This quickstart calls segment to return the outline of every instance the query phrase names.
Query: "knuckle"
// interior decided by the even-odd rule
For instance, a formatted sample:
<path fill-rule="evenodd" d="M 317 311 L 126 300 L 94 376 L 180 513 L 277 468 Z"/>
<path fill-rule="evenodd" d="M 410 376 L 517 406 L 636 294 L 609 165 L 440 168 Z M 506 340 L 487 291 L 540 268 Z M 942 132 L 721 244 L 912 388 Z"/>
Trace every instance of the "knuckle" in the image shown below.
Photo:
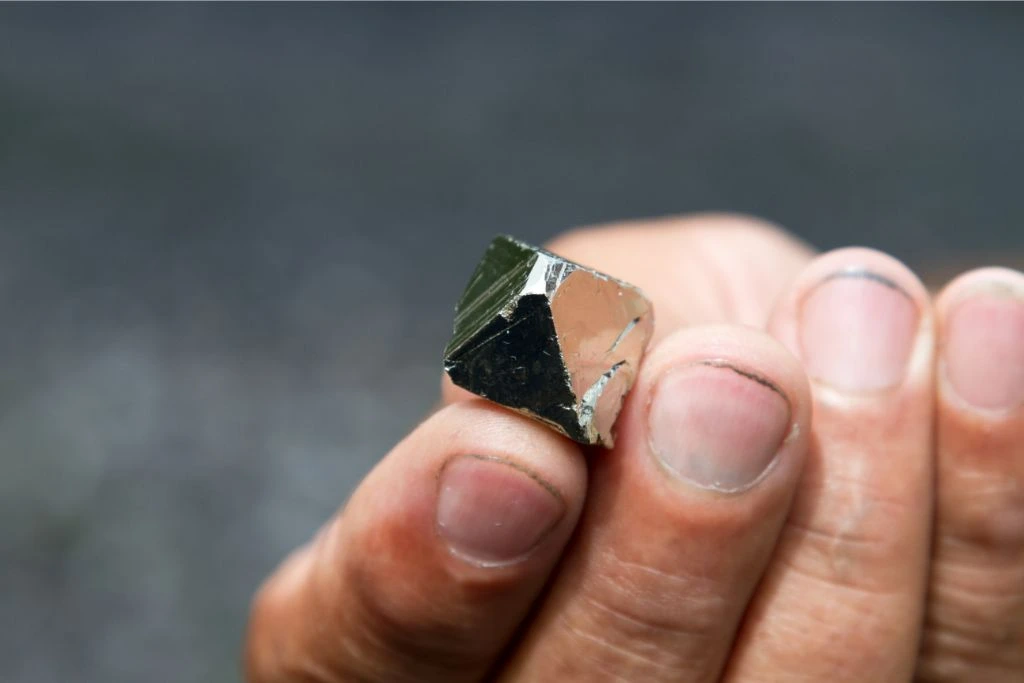
<path fill-rule="evenodd" d="M 763 236 L 767 238 L 790 237 L 790 233 L 772 221 L 752 215 L 736 212 L 703 212 L 687 214 L 671 215 L 612 223 L 578 226 L 565 231 L 555 236 L 548 244 L 562 246 L 584 242 L 603 235 L 641 228 L 649 228 L 657 230 L 685 231 L 721 231 Z"/>
<path fill-rule="evenodd" d="M 290 673 L 289 656 L 290 645 L 287 641 L 287 632 L 278 626 L 282 622 L 283 606 L 280 593 L 275 587 L 274 578 L 261 587 L 252 601 L 246 639 L 244 662 L 246 678 L 249 683 L 272 683 L 302 679 Z"/>
<path fill-rule="evenodd" d="M 754 216 L 738 213 L 714 212 L 660 217 L 651 219 L 578 227 L 559 234 L 546 244 L 546 248 L 569 258 L 583 260 L 596 254 L 600 247 L 616 247 L 629 251 L 633 237 L 638 231 L 665 236 L 668 241 L 663 245 L 670 249 L 672 244 L 682 249 L 694 239 L 698 242 L 717 241 L 749 249 L 773 248 L 805 258 L 811 256 L 812 250 L 779 225 Z"/>
<path fill-rule="evenodd" d="M 952 620 L 946 617 L 930 615 L 926 623 L 918 669 L 917 680 L 924 682 L 983 680 L 995 683 L 1003 681 L 1018 681 L 1024 669 L 1024 650 L 1019 646 L 1024 635 L 1019 623 L 1012 627 L 1013 620 L 1004 621 L 994 625 L 987 620 L 978 622 L 961 619 Z"/>
<path fill-rule="evenodd" d="M 894 526 L 887 520 L 902 516 L 903 505 L 874 501 L 850 508 L 849 514 L 828 519 L 802 519 L 800 515 L 794 515 L 787 523 L 782 535 L 783 547 L 778 559 L 797 573 L 833 586 L 842 587 L 869 596 L 879 597 L 891 594 L 893 590 L 893 577 L 898 573 L 907 552 L 907 545 L 902 535 L 894 532 Z"/>
<path fill-rule="evenodd" d="M 720 655 L 719 648 L 707 646 L 716 640 L 728 618 L 731 602 L 726 586 L 702 572 L 683 572 L 675 565 L 671 569 L 637 558 L 628 558 L 609 549 L 600 554 L 600 570 L 594 573 L 582 588 L 581 598 L 559 617 L 563 629 L 603 668 L 626 668 L 653 680 L 713 669 L 713 663 Z"/>
<path fill-rule="evenodd" d="M 968 453 L 987 454 L 1011 451 L 1014 447 L 1012 440 L 1016 435 L 1012 433 L 996 434 L 979 426 L 953 422 L 960 432 L 959 438 L 966 439 L 964 454 L 949 453 L 941 465 L 940 494 L 940 514 L 937 525 L 938 540 L 953 545 L 961 545 L 995 557 L 1015 557 L 1024 553 L 1024 478 L 1012 471 L 1012 458 L 1007 462 L 993 462 L 990 457 L 967 457 Z"/>
<path fill-rule="evenodd" d="M 799 261 L 809 260 L 815 254 L 810 247 L 781 226 L 765 219 L 739 213 L 714 213 L 696 216 L 686 220 L 693 226 L 692 234 L 699 240 L 720 242 L 728 249 L 743 253 L 765 253 L 765 250 Z"/>
<path fill-rule="evenodd" d="M 610 227 L 577 227 L 560 233 L 544 243 L 544 248 L 552 252 L 571 259 L 579 258 L 580 253 L 586 253 L 587 248 L 592 244 L 595 239 L 601 240 L 609 231 Z"/>
<path fill-rule="evenodd" d="M 929 607 L 924 627 L 920 679 L 930 681 L 971 680 L 1018 680 L 1024 669 L 1024 583 L 1024 558 L 1017 552 L 1005 556 L 980 547 L 972 540 L 967 542 L 940 534 L 937 538 L 938 561 L 933 565 Z"/>
<path fill-rule="evenodd" d="M 789 233 L 780 226 L 766 219 L 747 214 L 735 212 L 714 212 L 695 215 L 681 219 L 681 222 L 695 226 L 702 230 L 709 231 L 730 232 L 765 239 L 789 238 Z"/>
<path fill-rule="evenodd" d="M 608 571 L 601 577 L 592 601 L 620 625 L 641 632 L 689 633 L 698 634 L 714 629 L 728 607 L 727 590 L 712 574 L 670 570 L 648 563 L 636 562 L 612 555 L 608 563 Z M 677 596 L 674 600 L 665 601 L 665 595 Z M 680 610 L 679 600 L 685 602 L 685 610 Z"/>
<path fill-rule="evenodd" d="M 939 532 L 954 541 L 1001 555 L 1021 555 L 1024 550 L 1024 491 L 1008 490 L 1003 485 L 998 484 L 990 490 L 988 495 L 978 496 L 957 511 L 955 520 L 950 520 Z"/>

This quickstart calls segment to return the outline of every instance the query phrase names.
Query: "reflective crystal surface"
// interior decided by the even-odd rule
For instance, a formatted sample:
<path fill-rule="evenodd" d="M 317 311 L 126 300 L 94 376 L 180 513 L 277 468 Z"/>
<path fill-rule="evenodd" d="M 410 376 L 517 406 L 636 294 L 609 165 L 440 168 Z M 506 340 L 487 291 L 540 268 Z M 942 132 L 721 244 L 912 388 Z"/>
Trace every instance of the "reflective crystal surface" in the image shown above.
<path fill-rule="evenodd" d="M 493 241 L 469 282 L 457 306 L 453 335 L 444 353 L 445 370 L 455 384 L 481 396 L 538 419 L 580 443 L 613 446 L 613 426 L 625 395 L 630 389 L 653 328 L 653 312 L 650 304 L 638 288 L 503 235 Z"/>

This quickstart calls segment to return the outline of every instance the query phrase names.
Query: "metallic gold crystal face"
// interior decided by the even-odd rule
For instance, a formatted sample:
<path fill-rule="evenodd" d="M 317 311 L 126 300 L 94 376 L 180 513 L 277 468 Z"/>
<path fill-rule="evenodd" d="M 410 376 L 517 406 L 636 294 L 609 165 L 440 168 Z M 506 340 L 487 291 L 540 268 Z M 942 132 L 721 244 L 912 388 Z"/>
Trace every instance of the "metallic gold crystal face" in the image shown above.
<path fill-rule="evenodd" d="M 457 304 L 454 334 L 445 351 L 445 369 L 455 384 L 484 397 L 541 420 L 579 442 L 610 447 L 614 443 L 612 428 L 625 397 L 633 382 L 653 329 L 653 314 L 650 304 L 638 288 L 508 237 L 495 238 Z"/>

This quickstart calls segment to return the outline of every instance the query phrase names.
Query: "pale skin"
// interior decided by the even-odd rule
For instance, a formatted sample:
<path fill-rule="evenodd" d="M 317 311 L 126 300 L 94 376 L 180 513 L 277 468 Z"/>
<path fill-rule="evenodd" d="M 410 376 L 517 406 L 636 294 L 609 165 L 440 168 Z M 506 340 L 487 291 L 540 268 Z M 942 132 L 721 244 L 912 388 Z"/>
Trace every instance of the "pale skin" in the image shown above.
<path fill-rule="evenodd" d="M 555 252 L 639 285 L 653 299 L 656 334 L 618 422 L 615 449 L 585 450 L 541 425 L 444 384 L 444 405 L 385 456 L 317 537 L 286 560 L 254 598 L 244 664 L 250 683 L 370 681 L 705 681 L 748 682 L 1023 681 L 1024 677 L 1024 274 L 994 267 L 966 273 L 931 295 L 909 269 L 885 254 L 855 247 L 818 255 L 779 229 L 745 216 L 697 215 L 573 231 L 548 245 Z"/>

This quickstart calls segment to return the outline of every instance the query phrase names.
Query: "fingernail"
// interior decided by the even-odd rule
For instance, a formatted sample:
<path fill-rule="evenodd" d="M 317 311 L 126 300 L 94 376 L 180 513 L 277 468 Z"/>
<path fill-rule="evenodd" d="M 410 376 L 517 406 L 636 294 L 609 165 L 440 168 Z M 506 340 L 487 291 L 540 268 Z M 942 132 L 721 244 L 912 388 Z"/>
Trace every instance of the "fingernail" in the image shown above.
<path fill-rule="evenodd" d="M 802 307 L 800 326 L 800 345 L 805 367 L 811 376 L 837 389 L 856 392 L 880 390 L 897 385 L 903 380 L 918 326 L 918 310 L 909 294 L 893 281 L 885 277 L 866 270 L 849 270 L 837 273 L 820 283 L 805 300 Z"/>
<path fill-rule="evenodd" d="M 772 463 L 789 427 L 790 407 L 780 390 L 769 381 L 725 363 L 712 361 L 675 368 L 661 377 L 655 388 L 648 415 L 648 431 L 651 450 L 668 470 L 698 487 L 726 492 L 740 491 L 754 484 Z"/>
<path fill-rule="evenodd" d="M 946 378 L 956 393 L 969 404 L 979 408 L 993 410 L 1008 410 L 1024 403 L 1024 300 L 1009 292 L 993 291 L 976 293 L 956 304 L 946 318 L 943 351 Z"/>
<path fill-rule="evenodd" d="M 552 486 L 510 462 L 498 458 L 468 455 L 453 458 L 443 468 L 440 479 L 436 521 L 439 534 L 448 544 L 454 554 L 477 564 L 490 565 L 510 563 L 524 556 L 538 544 L 564 514 L 565 507 L 561 498 Z"/>

